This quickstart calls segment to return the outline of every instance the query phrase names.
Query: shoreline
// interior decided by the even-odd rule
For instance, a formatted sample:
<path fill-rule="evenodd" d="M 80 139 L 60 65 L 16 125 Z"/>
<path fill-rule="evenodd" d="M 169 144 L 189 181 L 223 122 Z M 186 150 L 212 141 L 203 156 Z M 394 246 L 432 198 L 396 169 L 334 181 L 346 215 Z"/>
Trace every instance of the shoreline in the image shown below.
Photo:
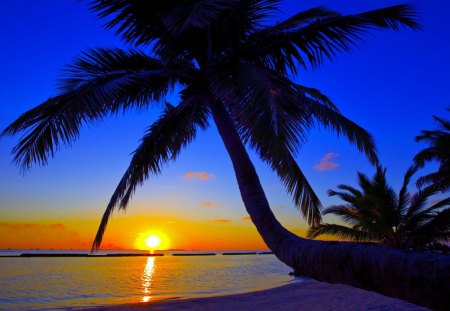
<path fill-rule="evenodd" d="M 184 310 L 188 311 L 215 310 L 273 310 L 293 311 L 302 309 L 310 311 L 332 310 L 336 311 L 359 310 L 391 310 L 395 311 L 412 310 L 420 311 L 429 309 L 407 302 L 365 290 L 345 285 L 320 282 L 312 279 L 295 282 L 270 289 L 230 295 L 184 299 L 179 297 L 169 298 L 147 302 L 83 308 L 82 311 L 120 311 L 167 310 Z"/>

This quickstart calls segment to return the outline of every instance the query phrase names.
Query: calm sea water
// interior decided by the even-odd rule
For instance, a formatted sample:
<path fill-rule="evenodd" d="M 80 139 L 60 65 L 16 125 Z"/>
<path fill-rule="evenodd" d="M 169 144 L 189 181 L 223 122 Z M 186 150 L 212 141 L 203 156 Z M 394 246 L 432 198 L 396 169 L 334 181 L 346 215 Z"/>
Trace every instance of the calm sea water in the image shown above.
<path fill-rule="evenodd" d="M 168 298 L 182 298 L 201 297 L 239 293 L 269 288 L 285 284 L 294 280 L 287 274 L 292 270 L 276 259 L 274 255 L 248 255 L 226 256 L 219 252 L 214 256 L 172 256 L 173 252 L 162 252 L 166 255 L 159 257 L 49 257 L 1 257 L 1 255 L 15 255 L 0 251 L 0 310 L 41 310 L 74 309 L 93 306 L 127 303 L 143 302 Z"/>

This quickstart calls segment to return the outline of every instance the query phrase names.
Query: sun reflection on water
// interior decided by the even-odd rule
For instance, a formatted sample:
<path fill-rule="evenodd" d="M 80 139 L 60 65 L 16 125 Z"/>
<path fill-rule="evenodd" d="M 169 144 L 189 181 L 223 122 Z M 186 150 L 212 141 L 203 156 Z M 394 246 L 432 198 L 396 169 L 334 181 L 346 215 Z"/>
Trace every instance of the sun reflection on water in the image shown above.
<path fill-rule="evenodd" d="M 147 302 L 152 298 L 151 294 L 151 290 L 152 278 L 154 273 L 155 267 L 155 257 L 148 257 L 147 260 L 145 268 L 141 277 L 142 283 L 142 293 L 143 295 L 141 301 L 143 302 Z"/>

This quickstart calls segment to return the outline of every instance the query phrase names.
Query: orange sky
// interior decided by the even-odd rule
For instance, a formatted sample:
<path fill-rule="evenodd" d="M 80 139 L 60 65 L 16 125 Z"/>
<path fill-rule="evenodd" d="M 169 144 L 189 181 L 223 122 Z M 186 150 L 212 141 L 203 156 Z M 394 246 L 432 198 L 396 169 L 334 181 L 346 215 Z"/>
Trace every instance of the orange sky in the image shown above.
<path fill-rule="evenodd" d="M 243 217 L 237 220 L 219 219 L 204 221 L 193 221 L 173 218 L 117 215 L 110 222 L 102 243 L 102 249 L 133 249 L 142 247 L 138 240 L 151 233 L 161 236 L 163 243 L 162 248 L 194 250 L 230 250 L 267 249 L 248 217 Z M 33 222 L 0 222 L 0 248 L 27 249 L 33 248 L 48 249 L 89 249 L 95 234 L 98 224 L 98 219 L 68 220 Z M 290 228 L 300 235 L 305 232 L 299 228 Z"/>

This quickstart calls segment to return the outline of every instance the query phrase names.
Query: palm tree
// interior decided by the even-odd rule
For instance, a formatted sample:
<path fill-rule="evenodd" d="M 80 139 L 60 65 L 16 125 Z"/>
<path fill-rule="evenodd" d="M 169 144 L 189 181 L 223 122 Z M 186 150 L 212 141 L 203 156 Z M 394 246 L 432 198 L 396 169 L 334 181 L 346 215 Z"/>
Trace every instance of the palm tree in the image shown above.
<path fill-rule="evenodd" d="M 409 168 L 404 177 L 403 184 L 398 194 L 388 184 L 386 180 L 386 170 L 379 165 L 372 179 L 361 173 L 358 173 L 358 184 L 362 190 L 346 185 L 338 185 L 339 191 L 328 190 L 329 196 L 336 196 L 347 203 L 328 207 L 323 211 L 323 215 L 333 214 L 341 218 L 343 222 L 348 223 L 351 227 L 337 224 L 322 224 L 309 230 L 308 236 L 314 238 L 326 234 L 361 242 L 376 242 L 391 247 L 407 249 L 411 248 L 422 249 L 431 249 L 450 239 L 450 201 L 450 197 L 439 201 L 430 206 L 426 201 L 437 192 L 427 189 L 423 190 L 419 189 L 415 194 L 408 193 L 408 185 L 411 178 L 418 168 L 414 166 Z"/>
<path fill-rule="evenodd" d="M 100 18 L 108 18 L 106 28 L 115 28 L 118 35 L 140 50 L 100 49 L 88 50 L 67 67 L 57 95 L 22 115 L 3 131 L 3 135 L 26 132 L 14 150 L 16 163 L 27 169 L 34 163 L 45 164 L 60 144 L 71 144 L 78 136 L 81 125 L 91 122 L 97 122 L 113 114 L 136 108 L 147 108 L 163 101 L 176 84 L 181 87 L 179 103 L 166 105 L 158 120 L 148 128 L 132 157 L 131 162 L 107 206 L 93 245 L 94 250 L 99 247 L 108 220 L 116 208 L 125 209 L 137 187 L 152 175 L 160 174 L 164 164 L 176 158 L 183 148 L 194 139 L 199 128 L 207 128 L 212 118 L 231 159 L 245 207 L 262 238 L 277 257 L 299 273 L 329 282 L 346 283 L 432 306 L 448 287 L 431 285 L 445 272 L 434 276 L 424 272 L 423 285 L 428 290 L 415 295 L 404 285 L 418 286 L 405 270 L 387 286 L 389 280 L 378 277 L 386 259 L 371 255 L 374 251 L 355 247 L 349 244 L 336 244 L 303 239 L 286 230 L 273 214 L 245 146 L 252 148 L 278 175 L 309 224 L 318 225 L 320 221 L 320 202 L 294 159 L 310 127 L 317 124 L 346 137 L 375 164 L 377 160 L 371 135 L 343 116 L 329 99 L 317 90 L 297 84 L 290 77 L 295 76 L 301 67 L 320 65 L 324 59 L 333 59 L 338 52 L 348 51 L 369 30 L 377 28 L 398 30 L 402 26 L 418 29 L 413 8 L 407 4 L 346 16 L 322 7 L 308 9 L 274 25 L 267 25 L 268 18 L 276 12 L 278 0 L 191 0 L 187 1 L 91 0 L 90 5 Z M 419 267 L 421 262 L 402 253 L 383 250 L 392 258 L 408 262 L 411 267 Z M 437 271 L 448 269 L 450 263 L 437 255 L 427 255 L 425 259 L 433 263 Z M 373 262 L 370 271 L 361 261 Z M 356 259 L 349 265 L 349 256 Z"/>
<path fill-rule="evenodd" d="M 418 185 L 423 186 L 427 185 L 443 192 L 450 190 L 450 121 L 433 116 L 435 121 L 438 123 L 440 129 L 431 131 L 425 130 L 420 131 L 422 134 L 416 137 L 416 141 L 426 141 L 430 146 L 419 152 L 414 158 L 415 163 L 421 167 L 423 167 L 426 163 L 434 160 L 440 163 L 437 172 L 431 173 L 422 177 L 418 181 Z"/>

